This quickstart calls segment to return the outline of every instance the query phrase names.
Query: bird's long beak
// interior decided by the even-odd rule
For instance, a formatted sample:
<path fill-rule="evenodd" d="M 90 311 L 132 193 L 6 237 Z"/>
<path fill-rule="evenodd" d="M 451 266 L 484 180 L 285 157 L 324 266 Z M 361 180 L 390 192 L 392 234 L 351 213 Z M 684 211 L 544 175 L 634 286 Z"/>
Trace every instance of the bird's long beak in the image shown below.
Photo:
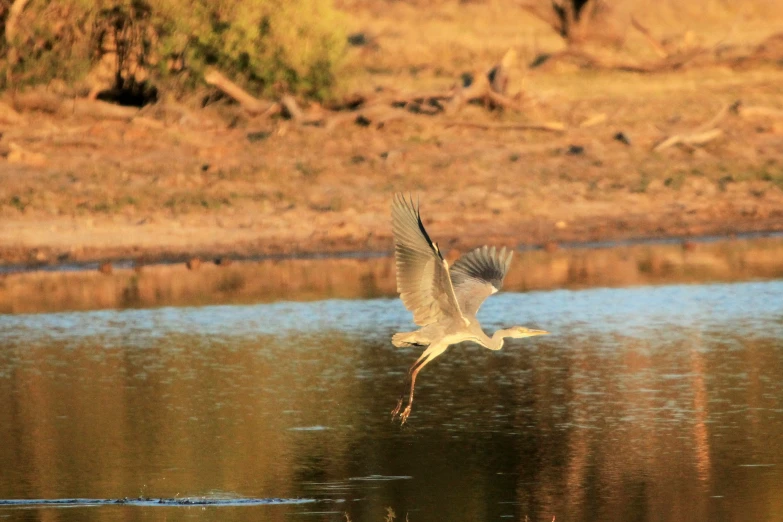
<path fill-rule="evenodd" d="M 548 335 L 550 332 L 543 330 L 539 330 L 531 329 L 527 332 L 529 336 Z"/>

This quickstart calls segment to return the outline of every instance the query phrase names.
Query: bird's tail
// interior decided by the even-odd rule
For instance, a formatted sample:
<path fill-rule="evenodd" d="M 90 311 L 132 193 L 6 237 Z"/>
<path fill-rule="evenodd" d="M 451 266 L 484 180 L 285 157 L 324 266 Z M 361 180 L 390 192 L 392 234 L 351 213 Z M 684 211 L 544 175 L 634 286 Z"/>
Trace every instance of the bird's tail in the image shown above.
<path fill-rule="evenodd" d="M 418 337 L 416 332 L 405 332 L 401 333 L 397 333 L 392 336 L 392 344 L 397 347 L 401 347 L 420 346 L 424 345 Z"/>

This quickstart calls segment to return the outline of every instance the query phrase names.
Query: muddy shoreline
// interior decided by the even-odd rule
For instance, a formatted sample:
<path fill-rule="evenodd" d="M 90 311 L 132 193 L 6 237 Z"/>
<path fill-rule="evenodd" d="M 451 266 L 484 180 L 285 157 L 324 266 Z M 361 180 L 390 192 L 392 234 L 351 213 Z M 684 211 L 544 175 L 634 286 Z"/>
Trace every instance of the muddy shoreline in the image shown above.
<path fill-rule="evenodd" d="M 82 310 L 253 303 L 279 301 L 303 301 L 335 298 L 352 299 L 396 296 L 394 260 L 392 256 L 354 256 L 295 259 L 266 259 L 215 263 L 208 260 L 190 268 L 183 263 L 136 266 L 132 263 L 114 266 L 111 271 L 99 271 L 95 265 L 69 270 L 42 270 L 0 274 L 0 313 L 28 313 Z M 617 244 L 612 246 L 592 244 L 572 245 L 554 250 L 530 249 L 517 252 L 504 285 L 505 291 L 522 291 L 664 284 L 726 282 L 783 278 L 783 233 L 770 237 L 739 237 L 735 239 L 704 237 L 699 241 Z"/>
<path fill-rule="evenodd" d="M 219 260 L 256 261 L 282 259 L 348 258 L 389 255 L 393 247 L 392 239 L 386 229 L 378 233 L 359 227 L 350 227 L 349 233 L 343 236 L 326 234 L 303 238 L 296 235 L 224 243 L 210 240 L 220 234 L 220 229 L 202 231 L 192 243 L 184 245 L 158 244 L 142 246 L 131 242 L 112 246 L 88 244 L 77 248 L 56 245 L 0 245 L 0 272 L 86 268 L 107 262 L 123 266 L 184 263 L 192 259 L 207 261 Z M 533 223 L 519 227 L 507 223 L 504 228 L 486 225 L 473 227 L 456 219 L 456 229 L 475 230 L 471 235 L 458 235 L 445 227 L 437 227 L 437 235 L 433 235 L 444 250 L 454 255 L 484 244 L 513 247 L 518 250 L 573 248 L 583 246 L 647 243 L 700 242 L 706 239 L 775 236 L 783 231 L 783 208 L 779 213 L 762 220 L 742 220 L 741 216 L 714 223 L 700 222 L 696 219 L 677 223 L 667 219 L 657 224 L 650 222 L 630 224 L 627 219 L 611 220 L 592 219 L 569 225 L 565 229 Z M 157 236 L 164 240 L 165 234 L 158 230 Z"/>

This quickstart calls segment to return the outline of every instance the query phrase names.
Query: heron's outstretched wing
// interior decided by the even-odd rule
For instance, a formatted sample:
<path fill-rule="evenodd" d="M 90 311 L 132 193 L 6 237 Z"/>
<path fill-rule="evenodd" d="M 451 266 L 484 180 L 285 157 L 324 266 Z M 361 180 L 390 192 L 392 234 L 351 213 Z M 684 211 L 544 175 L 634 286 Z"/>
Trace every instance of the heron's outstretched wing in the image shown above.
<path fill-rule="evenodd" d="M 463 313 L 467 315 L 475 315 L 483 302 L 488 296 L 500 290 L 506 274 L 510 266 L 513 251 L 506 252 L 505 246 L 498 252 L 495 247 L 489 248 L 485 246 L 476 249 L 460 257 L 451 268 L 451 278 L 459 306 Z"/>
<path fill-rule="evenodd" d="M 401 194 L 396 194 L 392 208 L 392 221 L 395 244 L 395 253 L 397 280 L 397 289 L 406 308 L 413 313 L 415 323 L 424 326 L 448 317 L 463 318 L 456 298 L 449 273 L 448 266 L 437 247 L 430 239 L 422 223 L 418 209 Z"/>

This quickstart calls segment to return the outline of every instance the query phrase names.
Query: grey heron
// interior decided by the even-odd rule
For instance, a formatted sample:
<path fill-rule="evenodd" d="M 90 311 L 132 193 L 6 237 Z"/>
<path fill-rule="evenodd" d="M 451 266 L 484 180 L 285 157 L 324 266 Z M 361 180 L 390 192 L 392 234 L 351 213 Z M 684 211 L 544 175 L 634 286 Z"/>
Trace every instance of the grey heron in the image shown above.
<path fill-rule="evenodd" d="M 423 225 L 418 206 L 401 194 L 396 194 L 392 207 L 392 226 L 394 235 L 397 289 L 404 305 L 413 315 L 414 321 L 420 328 L 414 331 L 397 333 L 392 336 L 392 343 L 397 347 L 421 346 L 426 348 L 409 370 L 410 388 L 407 407 L 401 412 L 404 396 L 400 397 L 397 406 L 392 412 L 392 420 L 398 415 L 403 425 L 411 413 L 416 376 L 427 364 L 445 352 L 450 345 L 470 341 L 492 350 L 501 350 L 505 338 L 521 338 L 549 334 L 545 331 L 518 326 L 497 330 L 490 338 L 483 330 L 475 315 L 486 298 L 500 289 L 511 262 L 513 251 L 503 248 L 499 250 L 485 246 L 477 248 L 459 258 L 450 268 L 437 245 L 430 238 Z"/>

